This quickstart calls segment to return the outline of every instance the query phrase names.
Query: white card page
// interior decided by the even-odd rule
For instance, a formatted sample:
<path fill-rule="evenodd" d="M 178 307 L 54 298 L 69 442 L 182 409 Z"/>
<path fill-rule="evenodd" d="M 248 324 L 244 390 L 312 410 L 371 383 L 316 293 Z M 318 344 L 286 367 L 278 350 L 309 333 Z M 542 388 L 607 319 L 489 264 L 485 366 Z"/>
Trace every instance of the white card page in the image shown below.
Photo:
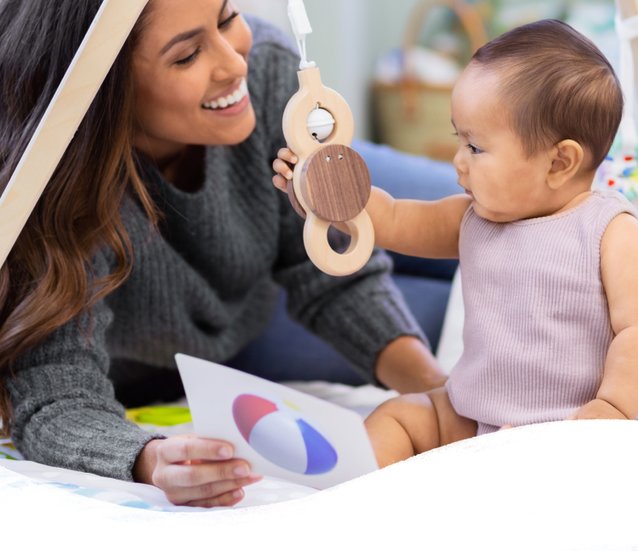
<path fill-rule="evenodd" d="M 241 457 L 250 462 L 254 473 L 276 477 L 320 489 L 327 488 L 376 470 L 378 466 L 361 417 L 357 413 L 279 384 L 218 364 L 178 353 L 176 360 L 186 393 L 196 434 L 227 441 L 235 446 L 235 457 Z"/>

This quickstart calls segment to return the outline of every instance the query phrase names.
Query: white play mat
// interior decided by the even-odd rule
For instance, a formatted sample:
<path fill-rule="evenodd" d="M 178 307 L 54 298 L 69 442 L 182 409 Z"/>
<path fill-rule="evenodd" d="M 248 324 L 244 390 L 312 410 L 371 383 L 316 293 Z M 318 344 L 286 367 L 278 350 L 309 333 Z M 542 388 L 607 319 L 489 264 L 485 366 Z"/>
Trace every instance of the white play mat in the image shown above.
<path fill-rule="evenodd" d="M 581 421 L 555 423 L 508 430 L 448 446 L 330 489 L 293 500 L 241 509 L 182 512 L 161 512 L 122 506 L 82 496 L 0 467 L 0 517 L 2 521 L 2 541 L 5 549 L 168 549 L 211 548 L 297 550 L 398 549 L 404 546 L 417 549 L 556 550 L 638 550 L 638 478 L 635 467 L 638 454 L 638 423 L 631 421 Z"/>
<path fill-rule="evenodd" d="M 594 551 L 638 551 L 638 421 L 572 421 L 531 426 L 503 431 L 450 445 L 322 492 L 271 478 L 247 488 L 245 501 L 238 508 L 209 510 L 172 506 L 157 488 L 21 461 L 0 459 L 0 513 L 2 549 L 66 549 L 168 550 L 198 548 L 305 550 L 396 549 L 544 551 L 553 550 Z M 297 388 L 365 414 L 393 393 L 372 387 L 354 388 L 317 382 L 293 385 Z M 463 311 L 458 277 L 454 284 L 439 352 L 441 363 L 449 370 L 460 354 Z M 170 431 L 179 432 L 192 428 L 184 424 Z"/>

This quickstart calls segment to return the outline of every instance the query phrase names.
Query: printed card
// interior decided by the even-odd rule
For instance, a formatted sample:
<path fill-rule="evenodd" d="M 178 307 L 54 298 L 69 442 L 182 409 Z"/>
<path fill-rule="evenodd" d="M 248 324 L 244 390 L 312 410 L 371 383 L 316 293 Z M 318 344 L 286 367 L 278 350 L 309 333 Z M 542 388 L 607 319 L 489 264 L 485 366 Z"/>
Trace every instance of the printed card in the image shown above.
<path fill-rule="evenodd" d="M 178 353 L 176 360 L 186 392 L 195 430 L 198 435 L 225 440 L 235 445 L 235 455 L 250 462 L 255 473 L 267 475 L 321 489 L 335 485 L 376 470 L 378 466 L 361 417 L 357 413 L 287 387 L 231 368 Z"/>

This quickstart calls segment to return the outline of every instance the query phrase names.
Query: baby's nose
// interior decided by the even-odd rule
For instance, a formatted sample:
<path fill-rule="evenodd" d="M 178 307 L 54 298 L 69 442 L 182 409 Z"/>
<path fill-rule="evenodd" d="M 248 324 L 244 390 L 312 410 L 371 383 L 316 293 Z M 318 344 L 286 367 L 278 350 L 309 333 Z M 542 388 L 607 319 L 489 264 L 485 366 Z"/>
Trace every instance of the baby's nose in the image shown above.
<path fill-rule="evenodd" d="M 455 155 L 452 162 L 455 169 L 459 177 L 467 172 L 465 163 L 464 163 L 461 149 L 459 149 Z"/>

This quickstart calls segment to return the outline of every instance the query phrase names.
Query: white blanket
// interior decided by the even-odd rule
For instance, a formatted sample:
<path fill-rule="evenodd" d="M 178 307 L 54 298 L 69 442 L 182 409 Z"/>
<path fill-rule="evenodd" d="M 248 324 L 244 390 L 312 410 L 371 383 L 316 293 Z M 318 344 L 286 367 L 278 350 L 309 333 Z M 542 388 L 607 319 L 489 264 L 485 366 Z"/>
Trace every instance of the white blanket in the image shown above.
<path fill-rule="evenodd" d="M 409 546 L 421 549 L 558 550 L 638 550 L 638 479 L 635 462 L 638 455 L 638 423 L 634 421 L 577 421 L 524 427 L 483 436 L 439 449 L 325 491 L 289 501 L 243 509 L 166 513 L 123 507 L 69 493 L 0 467 L 0 514 L 3 544 L 22 549 L 58 548 L 73 549 L 174 549 L 231 547 L 235 549 L 397 549 Z"/>
<path fill-rule="evenodd" d="M 460 442 L 422 455 L 323 492 L 269 478 L 249 488 L 242 508 L 209 510 L 173 507 L 156 488 L 57 469 L 23 461 L 0 460 L 0 542 L 23 550 L 63 546 L 67 549 L 170 549 L 231 547 L 238 550 L 251 549 L 396 549 L 409 546 L 419 549 L 626 551 L 638 551 L 638 421 L 581 421 L 545 424 L 508 430 Z M 299 383 L 294 387 L 365 414 L 394 393 L 370 387 L 354 388 L 323 383 Z M 461 353 L 462 306 L 458 279 L 454 285 L 438 356 L 448 371 Z M 186 425 L 172 428 L 173 433 L 191 429 Z"/>
<path fill-rule="evenodd" d="M 20 454 L 6 445 L 8 441 L 0 441 L 0 467 L 28 477 L 42 485 L 58 488 L 73 494 L 100 500 L 123 506 L 156 511 L 172 511 L 193 512 L 198 510 L 190 507 L 177 507 L 171 504 L 160 490 L 152 486 L 127 482 L 86 473 L 80 473 L 27 461 L 15 461 L 1 457 L 21 458 Z M 397 393 L 367 385 L 356 388 L 344 385 L 324 382 L 290 382 L 288 386 L 358 412 L 365 417 L 379 404 L 395 395 Z M 272 478 L 265 478 L 260 482 L 245 488 L 246 496 L 236 508 L 254 507 L 294 499 L 316 493 L 315 489 Z M 193 432 L 193 427 L 191 423 L 172 426 L 146 426 L 152 433 L 181 434 Z"/>

